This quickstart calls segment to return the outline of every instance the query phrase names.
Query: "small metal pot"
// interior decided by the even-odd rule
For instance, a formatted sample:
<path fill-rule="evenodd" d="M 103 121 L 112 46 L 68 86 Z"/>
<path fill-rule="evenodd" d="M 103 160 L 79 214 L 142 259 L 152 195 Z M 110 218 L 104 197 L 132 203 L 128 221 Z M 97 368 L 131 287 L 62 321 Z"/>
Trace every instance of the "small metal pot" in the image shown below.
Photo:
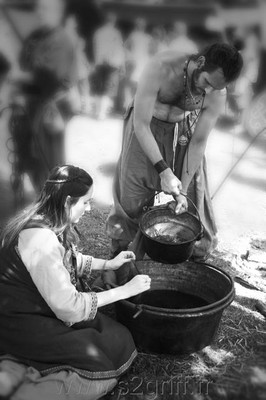
<path fill-rule="evenodd" d="M 151 259 L 160 262 L 174 264 L 183 262 L 189 259 L 192 254 L 195 242 L 199 240 L 203 237 L 204 227 L 202 223 L 197 209 L 194 203 L 186 196 L 187 198 L 192 204 L 196 211 L 196 216 L 188 211 L 181 214 L 176 214 L 173 210 L 169 208 L 169 203 L 164 206 L 153 207 L 143 214 L 140 220 L 140 229 L 143 235 L 145 251 Z M 164 224 L 167 223 L 175 224 L 178 232 L 178 236 L 182 239 L 178 243 L 170 242 L 166 242 L 159 237 L 151 237 L 149 232 L 151 228 L 159 224 Z"/>

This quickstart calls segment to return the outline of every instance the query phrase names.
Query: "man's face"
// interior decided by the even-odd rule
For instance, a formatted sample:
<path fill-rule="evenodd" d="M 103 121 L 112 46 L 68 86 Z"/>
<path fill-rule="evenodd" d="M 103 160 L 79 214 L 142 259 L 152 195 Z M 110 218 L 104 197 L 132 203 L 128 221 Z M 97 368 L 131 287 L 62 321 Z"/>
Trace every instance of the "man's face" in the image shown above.
<path fill-rule="evenodd" d="M 217 69 L 211 72 L 209 72 L 205 71 L 200 68 L 198 68 L 193 71 L 192 78 L 192 90 L 196 93 L 204 93 L 208 94 L 215 90 L 221 90 L 225 88 L 227 84 L 226 80 L 225 80 L 223 72 L 221 68 L 217 68 Z"/>

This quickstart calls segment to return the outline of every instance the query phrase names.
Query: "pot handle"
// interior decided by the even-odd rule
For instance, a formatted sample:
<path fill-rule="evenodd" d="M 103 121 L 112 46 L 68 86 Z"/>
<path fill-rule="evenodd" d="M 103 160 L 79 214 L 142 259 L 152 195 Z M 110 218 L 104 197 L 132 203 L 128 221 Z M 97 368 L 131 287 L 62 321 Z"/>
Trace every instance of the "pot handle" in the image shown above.
<path fill-rule="evenodd" d="M 197 240 L 199 240 L 203 237 L 204 233 L 204 225 L 203 225 L 197 208 L 194 202 L 185 194 L 181 192 L 180 194 L 187 198 L 187 200 L 191 203 L 194 208 L 196 212 L 196 215 L 200 223 L 201 227 L 201 229 L 197 237 Z"/>
<path fill-rule="evenodd" d="M 133 316 L 132 318 L 134 319 L 138 317 L 143 311 L 142 306 L 141 305 L 137 305 L 136 308 L 137 311 L 136 312 Z"/>
<path fill-rule="evenodd" d="M 163 205 L 159 206 L 150 205 L 152 206 L 147 205 L 143 206 L 142 211 L 144 213 L 153 209 L 156 207 L 157 209 L 157 207 L 164 208 L 166 207 L 164 203 Z M 156 191 L 149 199 L 147 203 L 148 204 L 153 200 L 154 200 L 157 195 L 161 193 L 160 191 Z"/>
<path fill-rule="evenodd" d="M 197 240 L 199 240 L 203 237 L 204 233 L 204 225 L 203 225 L 197 208 L 193 201 L 185 194 L 181 192 L 179 193 L 188 199 L 187 200 L 193 205 L 193 206 L 196 212 L 196 215 L 199 221 L 201 226 L 201 230 L 198 235 L 197 238 Z M 168 202 L 170 203 L 163 204 L 159 206 L 144 206 L 143 208 L 143 212 L 145 212 L 155 208 L 158 209 L 158 208 L 163 209 L 169 208 L 169 204 L 172 202 Z M 154 197 L 160 193 L 161 192 L 156 192 L 149 200 L 149 203 L 152 199 L 156 198 Z M 176 198 L 173 195 L 174 199 Z"/>

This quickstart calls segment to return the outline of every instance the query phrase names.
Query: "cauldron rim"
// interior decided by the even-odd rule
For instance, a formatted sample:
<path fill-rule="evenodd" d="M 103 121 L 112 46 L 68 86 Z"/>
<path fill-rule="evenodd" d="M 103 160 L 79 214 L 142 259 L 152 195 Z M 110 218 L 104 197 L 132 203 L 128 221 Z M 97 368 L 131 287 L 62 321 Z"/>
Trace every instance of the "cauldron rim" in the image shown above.
<path fill-rule="evenodd" d="M 199 233 L 196 234 L 193 229 L 194 236 L 195 234 L 194 238 L 184 241 L 183 241 L 180 243 L 167 242 L 159 239 L 158 238 L 154 238 L 147 234 L 143 226 L 143 218 L 157 210 L 153 209 L 151 209 L 144 214 L 140 220 L 139 224 L 142 234 L 149 239 L 156 242 L 161 244 L 165 244 L 171 246 L 179 246 L 184 245 L 189 243 L 189 244 L 193 243 L 198 240 L 199 234 Z M 200 222 L 199 221 L 194 214 L 188 211 L 186 211 L 181 214 L 183 215 L 187 214 L 195 218 L 195 219 L 199 224 L 200 226 Z M 167 210 L 168 211 L 167 209 L 163 209 L 163 210 Z"/>
<path fill-rule="evenodd" d="M 230 295 L 226 302 L 222 302 L 217 308 L 217 302 L 213 303 L 209 306 L 204 306 L 195 308 L 183 309 L 174 309 L 162 308 L 148 305 L 144 304 L 135 304 L 127 300 L 120 300 L 128 305 L 132 305 L 135 310 L 147 311 L 151 314 L 156 315 L 163 315 L 169 317 L 181 317 L 181 318 L 205 316 L 210 315 L 216 313 L 221 310 L 228 306 L 234 300 L 235 294 L 235 288 L 230 293 Z"/>
<path fill-rule="evenodd" d="M 224 275 L 230 282 L 231 286 L 231 290 L 226 296 L 219 300 L 208 305 L 194 308 L 180 309 L 173 309 L 157 307 L 145 304 L 136 304 L 127 299 L 119 300 L 123 303 L 136 310 L 148 311 L 150 314 L 157 315 L 164 315 L 168 317 L 175 317 L 177 316 L 182 318 L 191 317 L 195 317 L 211 315 L 211 314 L 216 313 L 231 304 L 234 299 L 235 295 L 234 282 L 232 278 L 229 274 L 218 267 L 214 266 L 210 264 L 201 262 L 195 263 L 204 266 L 206 266 Z"/>

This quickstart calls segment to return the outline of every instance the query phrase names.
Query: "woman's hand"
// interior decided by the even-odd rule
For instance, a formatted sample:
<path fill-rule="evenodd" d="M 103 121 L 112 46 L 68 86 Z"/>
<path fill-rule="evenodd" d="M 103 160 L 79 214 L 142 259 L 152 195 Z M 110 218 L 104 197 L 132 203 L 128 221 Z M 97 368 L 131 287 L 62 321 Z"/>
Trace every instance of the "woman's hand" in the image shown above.
<path fill-rule="evenodd" d="M 151 285 L 151 278 L 147 275 L 137 275 L 121 287 L 125 290 L 125 299 L 136 295 L 145 291 L 149 290 Z"/>
<path fill-rule="evenodd" d="M 107 261 L 106 264 L 105 269 L 108 270 L 115 270 L 119 268 L 125 263 L 126 263 L 136 259 L 135 254 L 131 251 L 122 251 L 113 259 Z"/>
<path fill-rule="evenodd" d="M 98 307 L 100 307 L 125 299 L 132 297 L 150 289 L 151 281 L 150 277 L 147 275 L 136 275 L 134 278 L 125 284 L 114 288 L 97 293 L 98 303 Z"/>

